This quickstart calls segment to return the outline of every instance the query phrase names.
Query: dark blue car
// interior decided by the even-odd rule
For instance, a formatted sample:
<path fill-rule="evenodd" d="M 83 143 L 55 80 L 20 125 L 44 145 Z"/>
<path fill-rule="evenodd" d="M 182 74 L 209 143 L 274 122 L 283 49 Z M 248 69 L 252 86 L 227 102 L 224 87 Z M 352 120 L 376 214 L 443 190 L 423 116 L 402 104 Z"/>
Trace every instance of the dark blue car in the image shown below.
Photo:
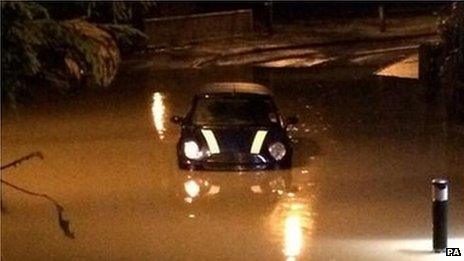
<path fill-rule="evenodd" d="M 293 116 L 284 121 L 274 102 L 272 93 L 264 86 L 253 83 L 234 83 L 214 83 L 206 85 L 194 98 L 190 109 L 185 117 L 173 116 L 171 121 L 181 126 L 181 136 L 177 146 L 178 164 L 181 169 L 197 170 L 248 170 L 279 169 L 291 167 L 292 157 L 292 144 L 286 132 L 287 125 L 296 124 L 297 119 Z"/>

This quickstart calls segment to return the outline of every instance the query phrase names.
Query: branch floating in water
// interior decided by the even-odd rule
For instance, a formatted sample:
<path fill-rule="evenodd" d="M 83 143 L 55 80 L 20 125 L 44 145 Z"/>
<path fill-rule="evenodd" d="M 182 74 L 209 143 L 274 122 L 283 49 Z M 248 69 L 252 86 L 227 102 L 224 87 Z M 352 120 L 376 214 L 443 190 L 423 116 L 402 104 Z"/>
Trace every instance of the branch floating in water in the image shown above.
<path fill-rule="evenodd" d="M 70 229 L 70 221 L 65 219 L 63 216 L 64 210 L 63 206 L 60 204 L 53 198 L 46 194 L 34 192 L 17 186 L 13 184 L 2 179 L 0 179 L 1 183 L 26 194 L 33 196 L 41 197 L 51 202 L 55 207 L 57 212 L 58 218 L 58 223 L 61 229 L 64 233 L 66 237 L 74 239 L 75 238 L 74 234 Z M 40 152 L 33 152 L 1 167 L 1 171 L 2 170 L 12 167 L 15 167 L 22 162 L 30 159 L 36 157 L 43 159 L 43 154 Z"/>
<path fill-rule="evenodd" d="M 35 152 L 34 152 L 20 158 L 12 162 L 5 165 L 1 166 L 0 170 L 3 170 L 11 167 L 15 167 L 24 161 L 31 159 L 35 157 L 36 157 L 42 160 L 44 159 L 43 154 L 39 151 Z"/>

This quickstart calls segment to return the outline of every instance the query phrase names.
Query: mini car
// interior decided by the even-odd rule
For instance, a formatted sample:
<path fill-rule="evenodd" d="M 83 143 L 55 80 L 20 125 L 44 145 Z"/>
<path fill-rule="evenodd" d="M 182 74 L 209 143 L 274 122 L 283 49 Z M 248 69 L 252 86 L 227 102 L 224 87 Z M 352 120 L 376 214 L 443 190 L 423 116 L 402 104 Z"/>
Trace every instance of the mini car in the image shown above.
<path fill-rule="evenodd" d="M 291 167 L 293 150 L 291 141 L 287 134 L 286 127 L 297 123 L 297 117 L 290 117 L 284 120 L 277 109 L 271 91 L 260 84 L 250 83 L 232 82 L 230 83 L 214 83 L 204 86 L 194 97 L 189 111 L 185 117 L 173 116 L 171 122 L 181 125 L 181 135 L 177 145 L 177 154 L 179 168 L 191 170 L 248 170 L 283 169 Z"/>

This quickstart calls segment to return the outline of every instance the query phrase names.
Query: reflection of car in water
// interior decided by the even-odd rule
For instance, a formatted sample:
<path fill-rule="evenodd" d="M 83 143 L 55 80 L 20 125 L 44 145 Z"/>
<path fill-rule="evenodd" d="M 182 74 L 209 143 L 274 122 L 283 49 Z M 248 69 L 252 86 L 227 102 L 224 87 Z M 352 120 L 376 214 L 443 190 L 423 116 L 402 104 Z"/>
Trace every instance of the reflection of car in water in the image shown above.
<path fill-rule="evenodd" d="M 291 142 L 286 132 L 286 125 L 296 123 L 297 119 L 293 117 L 288 118 L 285 123 L 277 109 L 270 91 L 262 85 L 251 83 L 214 83 L 205 86 L 199 94 L 195 95 L 191 108 L 185 117 L 173 116 L 170 121 L 181 125 L 181 136 L 177 146 L 178 164 L 181 169 L 198 170 L 243 170 L 282 169 L 291 167 L 292 157 L 292 149 Z"/>
<path fill-rule="evenodd" d="M 208 172 L 197 172 L 193 175 L 189 174 L 183 177 L 182 195 L 185 196 L 185 200 L 190 203 L 195 199 L 201 198 L 205 198 L 219 194 L 228 197 L 234 198 L 237 194 L 246 192 L 267 197 L 268 196 L 279 196 L 288 191 L 292 190 L 291 186 L 292 178 L 290 171 L 284 170 L 285 171 L 270 172 L 240 172 L 235 176 L 233 172 L 229 175 L 213 175 Z"/>

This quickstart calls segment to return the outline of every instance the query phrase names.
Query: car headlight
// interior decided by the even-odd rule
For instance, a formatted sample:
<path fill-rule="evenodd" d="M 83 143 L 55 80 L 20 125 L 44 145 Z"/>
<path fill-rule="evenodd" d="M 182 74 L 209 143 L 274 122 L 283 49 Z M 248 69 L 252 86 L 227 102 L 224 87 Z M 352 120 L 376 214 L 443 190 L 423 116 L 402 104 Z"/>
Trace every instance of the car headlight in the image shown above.
<path fill-rule="evenodd" d="M 286 149 L 284 145 L 280 142 L 276 142 L 272 144 L 271 144 L 268 149 L 272 157 L 277 160 L 281 160 L 285 155 L 286 153 Z"/>
<path fill-rule="evenodd" d="M 200 149 L 198 145 L 195 141 L 187 141 L 186 143 L 185 141 L 183 148 L 184 154 L 187 158 L 192 159 L 199 159 L 203 156 L 203 152 Z"/>

